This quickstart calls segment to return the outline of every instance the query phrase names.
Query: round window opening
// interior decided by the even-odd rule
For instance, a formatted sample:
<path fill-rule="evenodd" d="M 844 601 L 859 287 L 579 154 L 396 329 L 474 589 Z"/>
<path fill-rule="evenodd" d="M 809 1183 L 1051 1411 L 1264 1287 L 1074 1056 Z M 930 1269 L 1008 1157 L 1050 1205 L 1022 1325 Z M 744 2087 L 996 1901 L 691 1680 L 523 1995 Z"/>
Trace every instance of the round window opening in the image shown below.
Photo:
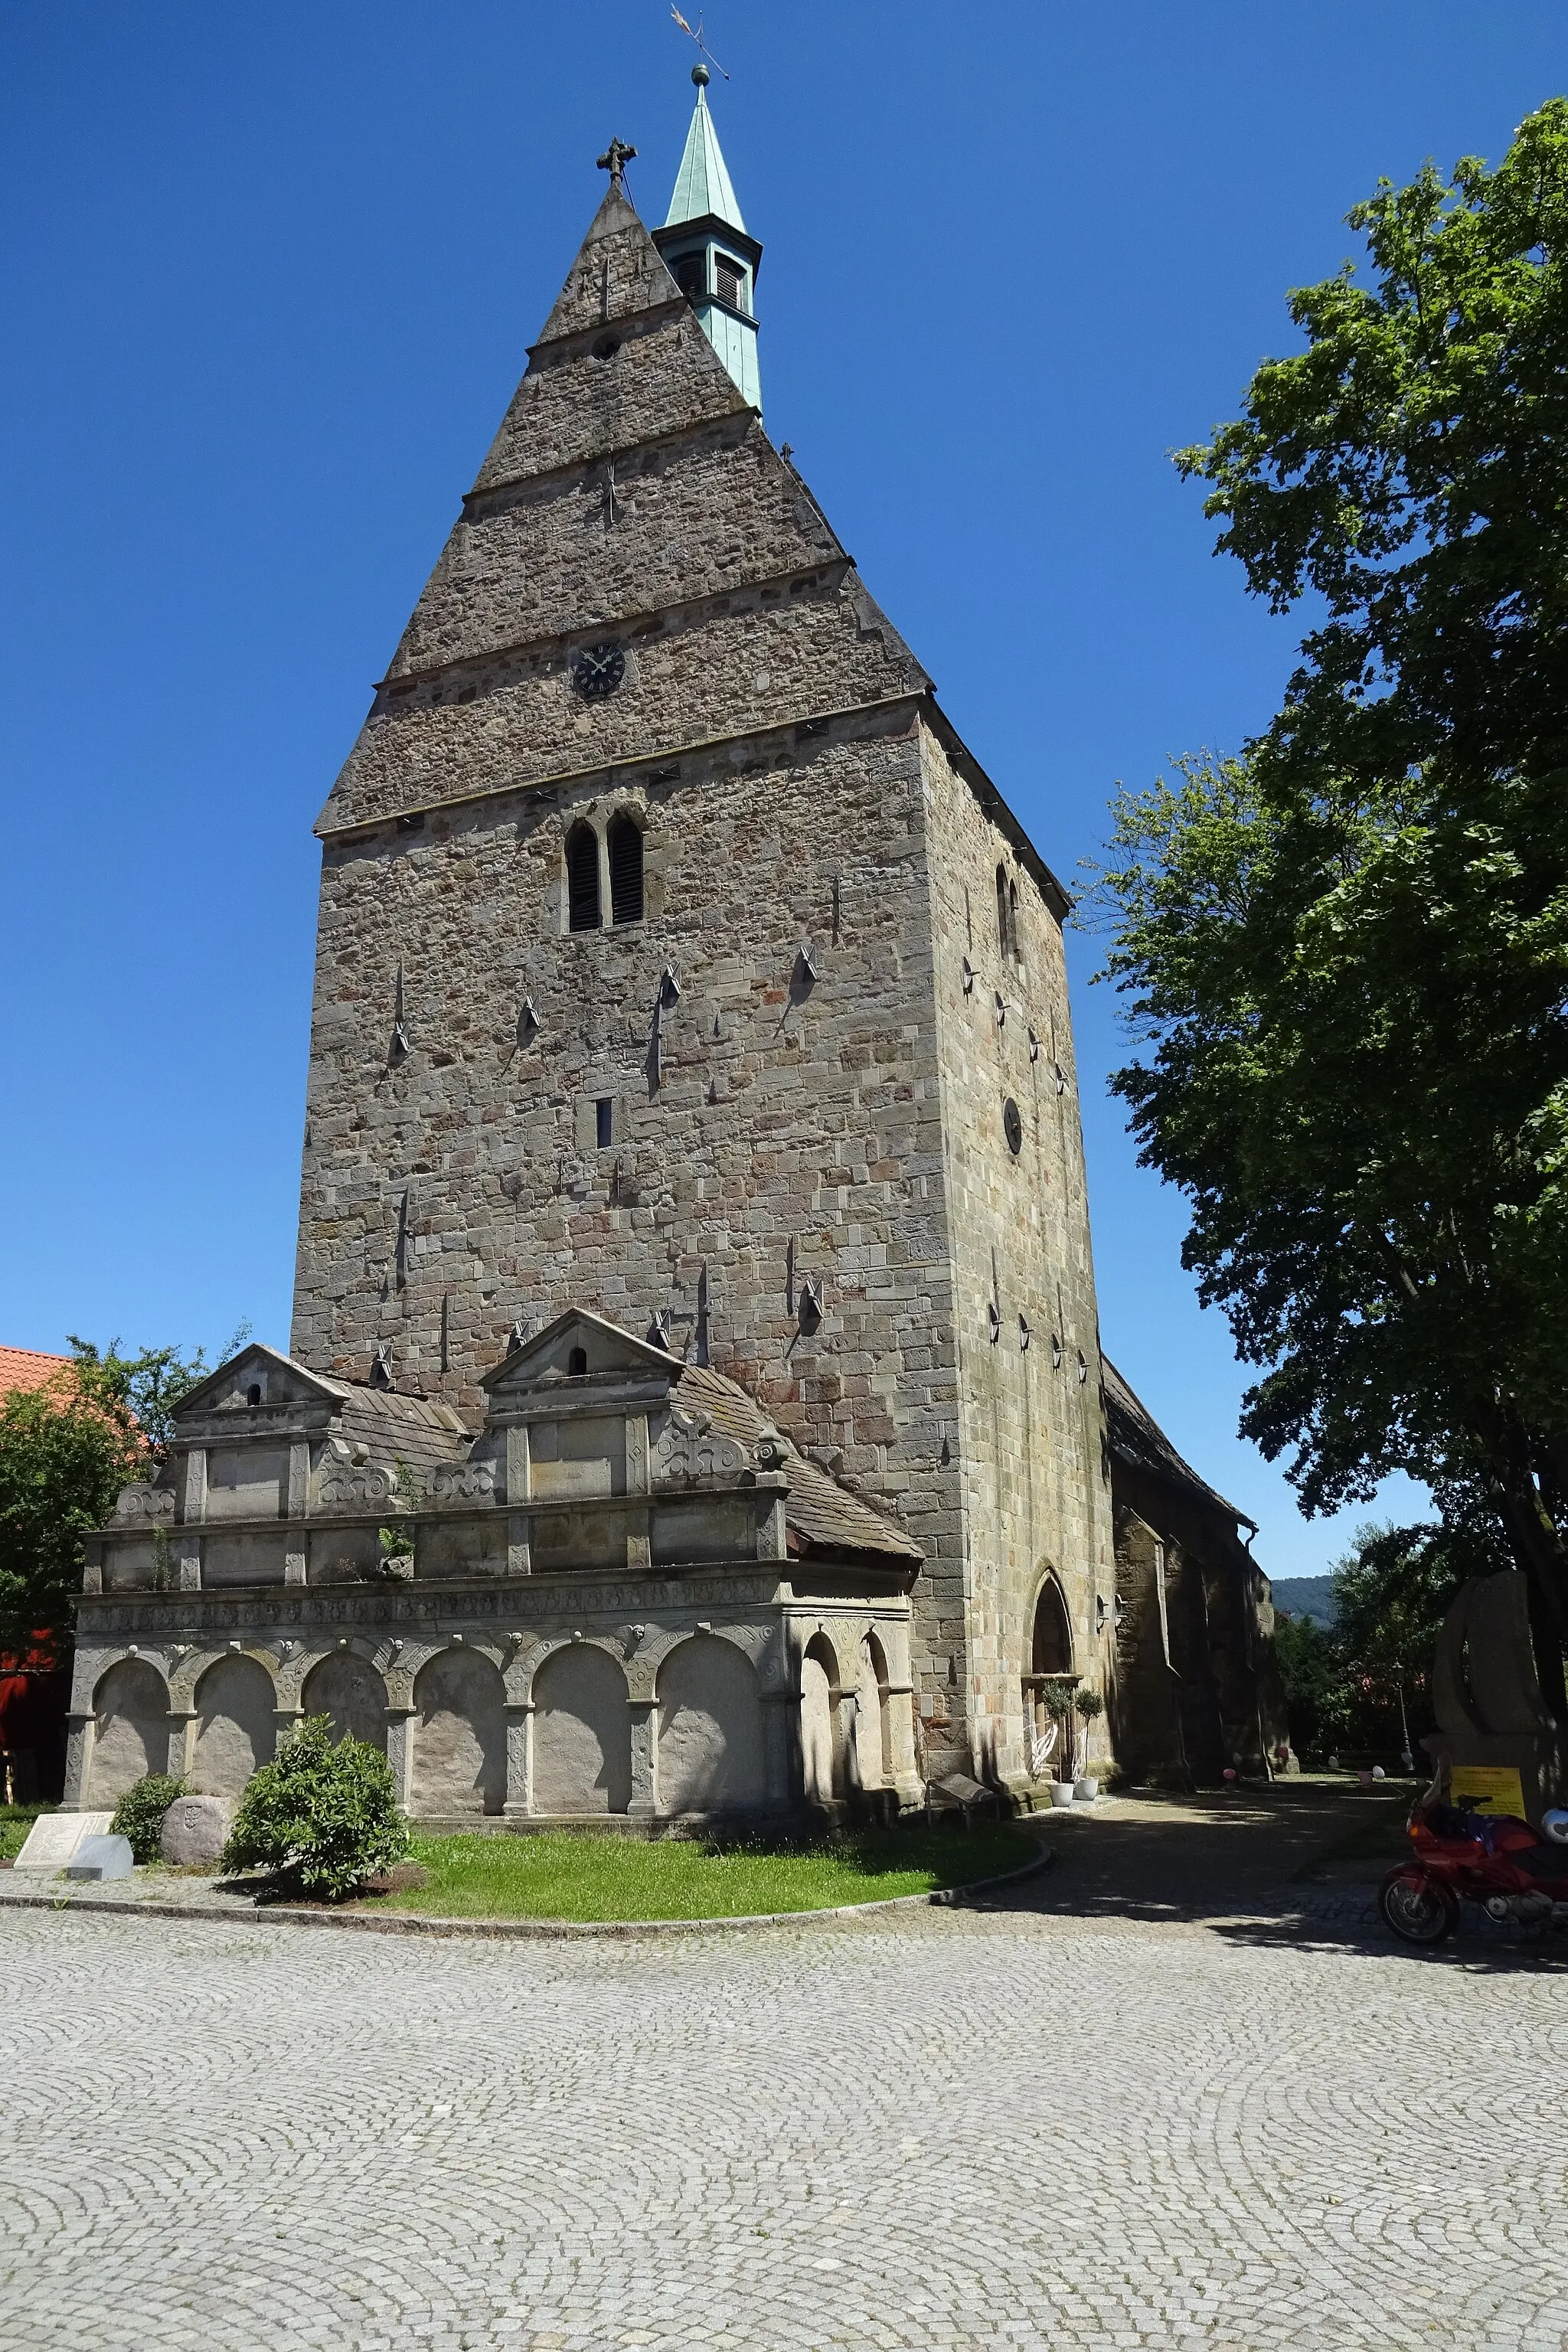
<path fill-rule="evenodd" d="M 612 642 L 585 649 L 578 655 L 573 667 L 573 682 L 578 693 L 590 701 L 605 698 L 614 693 L 625 678 L 626 656 L 621 646 Z"/>
<path fill-rule="evenodd" d="M 1005 1133 L 1009 1149 L 1016 1155 L 1020 1151 L 1023 1139 L 1022 1120 L 1018 1107 L 1015 1099 L 1009 1097 L 1005 1102 L 1003 1116 Z"/>

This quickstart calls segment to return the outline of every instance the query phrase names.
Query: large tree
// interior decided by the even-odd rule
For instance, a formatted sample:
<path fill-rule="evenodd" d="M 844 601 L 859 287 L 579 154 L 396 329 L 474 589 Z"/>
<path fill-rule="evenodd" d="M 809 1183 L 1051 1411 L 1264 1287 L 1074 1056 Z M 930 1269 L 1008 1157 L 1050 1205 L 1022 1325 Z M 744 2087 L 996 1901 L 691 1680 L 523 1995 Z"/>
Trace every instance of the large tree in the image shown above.
<path fill-rule="evenodd" d="M 210 1370 L 201 1350 L 187 1358 L 173 1348 L 145 1349 L 132 1357 L 72 1339 L 73 1360 L 46 1386 L 0 1394 L 0 1653 L 32 1656 L 57 1654 L 68 1646 L 75 1595 L 80 1591 L 85 1535 L 106 1521 L 122 1486 L 154 1475 L 172 1434 L 174 1407 Z M 247 1335 L 243 1328 L 225 1353 L 233 1353 Z"/>
<path fill-rule="evenodd" d="M 1243 1427 L 1271 1458 L 1286 1452 L 1305 1509 L 1332 1509 L 1397 1469 L 1491 1507 L 1526 1572 L 1548 1681 L 1568 1634 L 1568 102 L 1555 100 L 1527 121 L 1495 172 L 1473 159 L 1375 194 L 1349 215 L 1369 247 L 1368 283 L 1351 268 L 1289 299 L 1306 348 L 1258 370 L 1240 417 L 1179 457 L 1256 593 L 1281 611 L 1306 602 L 1311 624 L 1279 715 L 1239 761 L 1188 761 L 1173 779 L 1119 798 L 1100 887 L 1113 933 L 1110 963 L 1145 1051 L 1112 1082 L 1130 1104 L 1143 1160 L 1185 1191 L 1194 1213 L 1184 1256 L 1260 1376 L 1246 1398 Z"/>

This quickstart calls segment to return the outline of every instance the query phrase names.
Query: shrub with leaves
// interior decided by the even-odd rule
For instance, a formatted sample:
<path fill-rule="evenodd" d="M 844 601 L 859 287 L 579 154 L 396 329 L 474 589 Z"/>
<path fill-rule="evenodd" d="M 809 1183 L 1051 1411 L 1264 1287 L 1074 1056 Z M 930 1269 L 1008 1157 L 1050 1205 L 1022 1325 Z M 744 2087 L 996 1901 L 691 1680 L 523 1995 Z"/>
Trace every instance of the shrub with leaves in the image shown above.
<path fill-rule="evenodd" d="M 397 1804 L 395 1784 L 386 1759 L 374 1747 L 348 1737 L 334 1744 L 327 1720 L 311 1717 L 292 1734 L 271 1762 L 258 1768 L 245 1790 L 222 1860 L 226 1871 L 264 1870 L 289 1874 L 303 1891 L 340 1900 L 351 1894 L 362 1880 L 400 1861 L 407 1850 L 408 1832 Z"/>
<path fill-rule="evenodd" d="M 110 1822 L 110 1832 L 128 1838 L 135 1863 L 142 1865 L 158 1860 L 160 1852 L 160 1837 L 164 1818 L 174 1801 L 187 1791 L 185 1780 L 154 1772 L 139 1778 L 120 1798 Z"/>

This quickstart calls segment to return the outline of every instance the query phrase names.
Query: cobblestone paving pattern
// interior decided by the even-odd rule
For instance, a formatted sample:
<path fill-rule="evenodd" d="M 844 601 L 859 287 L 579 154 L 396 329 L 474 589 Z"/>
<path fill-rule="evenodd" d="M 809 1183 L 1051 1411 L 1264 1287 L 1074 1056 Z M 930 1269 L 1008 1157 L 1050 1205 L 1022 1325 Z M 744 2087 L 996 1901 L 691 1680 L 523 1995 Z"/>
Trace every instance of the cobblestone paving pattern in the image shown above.
<path fill-rule="evenodd" d="M 1436 1960 L 1394 1949 L 1360 1927 L 1108 1920 L 1024 1908 L 625 1943 L 500 1945 L 14 1911 L 0 1919 L 0 1996 L 12 2120 L 0 2150 L 0 2341 L 12 2352 L 258 2352 L 258 2347 L 1223 2347 L 1223 2352 L 1440 2346 L 1472 2352 L 1555 2352 L 1568 2341 L 1563 2093 L 1568 2079 L 1568 1972 L 1522 1948 L 1462 1943 Z"/>

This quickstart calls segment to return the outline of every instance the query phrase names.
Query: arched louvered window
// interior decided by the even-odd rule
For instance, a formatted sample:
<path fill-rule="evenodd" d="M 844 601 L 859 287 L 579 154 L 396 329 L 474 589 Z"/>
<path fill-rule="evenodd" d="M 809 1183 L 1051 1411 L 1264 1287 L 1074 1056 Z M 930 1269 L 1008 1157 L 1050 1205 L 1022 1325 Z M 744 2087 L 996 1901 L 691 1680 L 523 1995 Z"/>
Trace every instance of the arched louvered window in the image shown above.
<path fill-rule="evenodd" d="M 629 814 L 622 814 L 613 820 L 608 829 L 607 845 L 613 924 L 617 925 L 641 922 L 644 913 L 643 838 L 640 827 Z"/>
<path fill-rule="evenodd" d="M 597 929 L 601 925 L 599 848 L 596 834 L 587 823 L 579 823 L 571 829 L 566 845 L 569 929 L 574 932 Z"/>

